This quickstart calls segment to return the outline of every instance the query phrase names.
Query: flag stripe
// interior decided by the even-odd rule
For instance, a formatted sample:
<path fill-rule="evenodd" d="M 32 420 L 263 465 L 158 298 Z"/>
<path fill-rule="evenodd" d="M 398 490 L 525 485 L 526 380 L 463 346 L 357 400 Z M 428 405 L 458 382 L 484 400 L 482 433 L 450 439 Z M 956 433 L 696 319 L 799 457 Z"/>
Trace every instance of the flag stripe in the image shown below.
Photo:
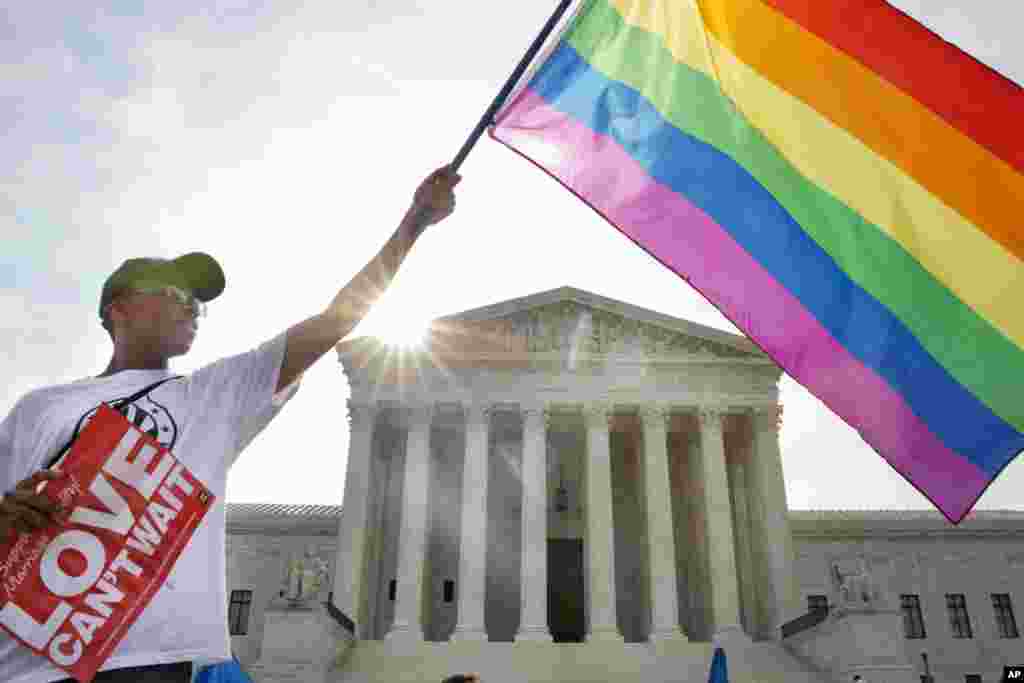
<path fill-rule="evenodd" d="M 598 72 L 615 71 L 610 78 L 643 89 L 642 93 L 673 126 L 723 151 L 753 174 L 850 278 L 891 309 L 942 366 L 995 413 L 1019 429 L 1024 429 L 1024 402 L 1020 401 L 1017 377 L 1024 376 L 1024 352 L 924 270 L 915 258 L 882 232 L 801 175 L 780 153 L 790 148 L 764 139 L 759 131 L 746 124 L 707 76 L 675 62 L 648 32 L 629 27 L 617 34 L 597 7 L 595 13 L 574 31 L 569 44 Z M 959 255 L 950 254 L 963 268 L 945 264 L 945 272 L 957 274 L 958 281 L 990 282 L 985 273 L 992 272 L 1004 277 L 990 285 L 1021 295 L 1021 267 L 998 269 L 996 260 L 980 262 L 995 269 L 976 268 L 964 257 L 973 254 L 970 240 Z M 799 127 L 798 135 L 809 134 L 797 142 L 815 150 L 809 154 L 830 154 L 835 147 L 813 137 L 813 128 Z M 832 159 L 815 158 L 817 168 L 840 168 L 847 157 L 832 155 Z M 976 360 L 981 354 L 1008 372 L 992 373 Z M 946 237 L 955 245 L 965 241 L 942 231 L 932 231 L 939 243 Z M 888 211 L 911 210 L 913 206 L 888 201 Z M 613 32 L 618 36 L 613 46 L 599 37 Z M 745 107 L 763 113 L 772 111 L 774 105 Z M 1010 255 L 978 233 L 972 233 L 1004 254 Z M 918 245 L 929 244 L 925 237 L 913 235 Z M 597 95 L 596 90 L 578 95 L 580 99 Z M 660 78 L 644 78 L 644 73 L 662 74 Z M 745 91 L 752 95 L 760 91 L 748 86 Z M 849 184 L 856 185 L 859 179 L 850 177 Z M 870 191 L 870 179 L 861 184 Z M 853 148 L 871 152 L 854 143 Z M 797 101 L 776 90 L 779 96 Z M 944 265 L 932 261 L 938 270 Z"/>
<path fill-rule="evenodd" d="M 882 0 L 830 0 L 826 3 L 803 0 L 763 0 L 768 4 L 819 37 L 857 60 L 926 106 L 952 125 L 1018 170 L 1024 173 L 1024 138 L 1018 133 L 1024 109 L 1024 89 L 939 37 L 911 18 Z M 950 76 L 956 78 L 956 87 L 950 87 Z"/>
<path fill-rule="evenodd" d="M 891 238 L 947 289 L 979 314 L 1016 348 L 1024 348 L 1024 317 L 1019 314 L 1019 301 L 1024 300 L 1024 263 L 893 165 L 800 100 L 760 76 L 700 29 L 693 5 L 671 3 L 667 16 L 653 16 L 650 3 L 637 3 L 625 18 L 608 5 L 596 6 L 591 18 L 577 29 L 571 42 L 584 59 L 611 78 L 633 86 L 676 126 L 736 156 L 744 143 L 727 125 L 706 132 L 699 119 L 686 126 L 687 115 L 702 98 L 679 93 L 710 92 L 721 87 L 758 133 L 755 143 L 776 148 L 809 182 L 828 191 Z M 861 284 L 880 296 L 852 263 L 853 271 L 839 259 L 841 249 L 827 241 L 841 237 L 818 216 L 811 224 L 821 228 L 807 230 Z M 787 186 L 780 180 L 769 186 L 772 177 L 758 178 L 777 195 Z M 687 68 L 706 77 L 693 84 L 694 76 L 678 69 Z M 617 36 L 614 46 L 599 38 L 605 34 Z M 720 86 L 711 82 L 711 63 Z M 943 225 L 941 232 L 918 227 Z M 879 279 L 873 269 L 867 279 Z M 972 353 L 968 366 L 977 366 Z"/>
<path fill-rule="evenodd" d="M 665 184 L 649 177 L 650 169 L 625 151 L 616 137 L 593 131 L 593 121 L 581 122 L 529 88 L 520 94 L 511 114 L 490 134 L 515 150 L 527 149 L 530 141 L 522 138 L 542 134 L 545 142 L 562 150 L 561 162 L 543 167 L 642 247 L 696 287 L 792 375 L 849 422 L 859 425 L 860 433 L 891 465 L 924 493 L 955 523 L 966 513 L 988 485 L 987 473 L 950 450 L 924 423 L 888 383 L 849 352 L 763 264 L 754 259 L 718 221 L 737 218 L 724 208 L 732 199 L 716 200 L 705 193 L 696 193 L 720 216 L 711 215 L 678 194 L 683 175 L 720 174 L 723 169 L 708 167 L 710 147 L 703 153 L 693 154 L 701 144 L 691 139 L 688 146 L 672 144 L 671 153 L 687 153 L 697 171 L 681 170 Z M 618 91 L 612 99 L 619 101 L 624 94 Z M 736 167 L 733 172 L 737 179 L 743 172 Z M 701 181 L 690 179 L 694 189 Z M 657 144 L 668 141 L 659 135 Z"/>
<path fill-rule="evenodd" d="M 705 25 L 737 57 L 777 85 L 807 103 L 898 166 L 1019 258 L 1024 258 L 1024 233 L 1020 229 L 1020 218 L 1024 213 L 1024 175 L 948 124 L 905 93 L 853 59 L 758 0 L 699 0 Z"/>
<path fill-rule="evenodd" d="M 626 149 L 656 181 L 662 182 L 706 212 L 808 309 L 848 351 L 881 376 L 944 443 L 990 475 L 1000 470 L 1024 445 L 1024 436 L 998 417 L 940 367 L 890 311 L 853 282 L 804 231 L 760 183 L 727 155 L 671 126 L 636 91 L 593 70 L 570 45 L 563 43 L 552 55 L 530 85 L 535 92 L 597 133 L 607 134 Z M 789 358 L 777 359 L 790 374 L 801 376 Z M 620 197 L 617 187 L 605 182 L 605 194 Z M 596 166 L 590 172 L 597 177 L 613 171 Z M 744 282 L 744 272 L 731 272 L 737 283 Z M 749 325 L 738 324 L 758 342 Z M 635 203 L 643 200 L 621 196 L 621 201 Z M 655 213 L 662 209 L 656 204 L 646 208 Z M 677 225 L 677 234 L 682 237 L 687 229 Z"/>

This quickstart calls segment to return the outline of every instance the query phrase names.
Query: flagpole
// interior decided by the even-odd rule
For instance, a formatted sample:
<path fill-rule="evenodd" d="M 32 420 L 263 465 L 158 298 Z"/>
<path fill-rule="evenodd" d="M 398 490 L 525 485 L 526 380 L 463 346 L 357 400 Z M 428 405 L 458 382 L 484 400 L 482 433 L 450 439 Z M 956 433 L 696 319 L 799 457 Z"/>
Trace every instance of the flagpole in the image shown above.
<path fill-rule="evenodd" d="M 572 2 L 572 0 L 561 0 L 557 8 L 542 29 L 518 64 L 515 69 L 467 139 L 455 157 L 450 166 L 452 171 L 457 172 L 459 168 L 488 125 L 492 123 L 494 116 L 503 104 L 517 83 Z"/>
<path fill-rule="evenodd" d="M 493 121 L 494 116 L 504 103 L 519 80 L 571 4 L 573 0 L 562 0 L 526 52 L 491 104 L 485 112 L 448 167 L 456 173 L 468 154 L 486 129 Z"/>

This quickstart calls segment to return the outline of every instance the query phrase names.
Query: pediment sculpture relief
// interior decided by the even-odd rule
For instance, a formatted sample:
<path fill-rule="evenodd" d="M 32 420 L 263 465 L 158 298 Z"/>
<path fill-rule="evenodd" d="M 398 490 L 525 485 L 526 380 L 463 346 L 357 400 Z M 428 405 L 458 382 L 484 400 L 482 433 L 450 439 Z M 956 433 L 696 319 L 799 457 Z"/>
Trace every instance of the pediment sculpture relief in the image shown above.
<path fill-rule="evenodd" d="M 693 356 L 711 358 L 737 358 L 752 357 L 748 353 L 723 344 L 687 335 L 656 325 L 619 316 L 572 302 L 562 302 L 518 312 L 500 319 L 456 324 L 470 329 L 476 327 L 491 337 L 508 336 L 506 340 L 497 342 L 495 346 L 504 350 L 521 350 L 544 353 L 575 350 L 591 354 L 604 355 Z"/>

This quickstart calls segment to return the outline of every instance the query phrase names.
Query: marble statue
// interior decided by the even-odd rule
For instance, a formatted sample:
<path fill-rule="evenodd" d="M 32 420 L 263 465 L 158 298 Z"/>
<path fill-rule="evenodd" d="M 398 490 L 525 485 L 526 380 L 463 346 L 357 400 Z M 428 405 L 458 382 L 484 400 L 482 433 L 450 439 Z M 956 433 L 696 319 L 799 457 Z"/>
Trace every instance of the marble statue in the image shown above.
<path fill-rule="evenodd" d="M 840 604 L 861 606 L 876 603 L 881 600 L 881 593 L 870 572 L 867 559 L 861 554 L 858 558 L 858 567 L 856 571 L 843 573 L 837 563 L 832 562 L 832 577 L 833 587 L 840 599 Z"/>
<path fill-rule="evenodd" d="M 328 574 L 327 563 L 317 556 L 312 547 L 307 547 L 302 557 L 287 562 L 281 597 L 285 599 L 293 606 L 305 605 L 318 594 L 322 585 Z"/>

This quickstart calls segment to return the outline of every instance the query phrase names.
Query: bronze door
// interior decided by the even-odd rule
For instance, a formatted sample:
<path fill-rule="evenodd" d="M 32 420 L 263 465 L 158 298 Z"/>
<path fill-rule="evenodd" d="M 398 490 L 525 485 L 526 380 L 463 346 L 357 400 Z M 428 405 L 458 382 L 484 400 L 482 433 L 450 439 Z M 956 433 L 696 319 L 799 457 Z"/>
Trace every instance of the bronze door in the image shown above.
<path fill-rule="evenodd" d="M 583 542 L 579 539 L 550 539 L 548 543 L 548 624 L 555 642 L 583 642 L 585 634 L 585 617 L 583 555 Z"/>

